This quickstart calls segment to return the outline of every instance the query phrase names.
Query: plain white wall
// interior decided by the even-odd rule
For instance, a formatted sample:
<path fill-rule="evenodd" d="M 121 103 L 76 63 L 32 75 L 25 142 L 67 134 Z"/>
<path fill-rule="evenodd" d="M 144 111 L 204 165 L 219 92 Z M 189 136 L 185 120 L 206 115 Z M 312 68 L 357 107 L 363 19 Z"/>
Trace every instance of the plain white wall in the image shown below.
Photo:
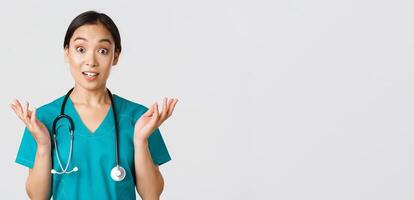
<path fill-rule="evenodd" d="M 179 98 L 174 115 L 160 127 L 173 160 L 161 167 L 166 183 L 162 199 L 250 199 L 319 200 L 414 199 L 414 163 L 412 155 L 414 140 L 413 132 L 414 106 L 413 80 L 414 14 L 412 1 L 379 1 L 359 0 L 337 1 L 317 0 L 241 1 L 232 0 L 180 1 L 117 1 L 22 2 L 12 1 L 2 4 L 0 10 L 0 53 L 2 74 L 0 73 L 2 136 L 0 148 L 1 163 L 0 169 L 2 180 L 0 186 L 2 197 L 9 199 L 25 199 L 24 185 L 28 170 L 14 162 L 24 127 L 8 106 L 14 98 L 27 100 L 38 107 L 64 94 L 74 84 L 68 68 L 64 62 L 62 44 L 66 29 L 72 19 L 81 12 L 91 9 L 107 13 L 120 28 L 123 48 L 119 64 L 113 70 L 107 86 L 115 93 L 148 106 L 166 96 Z"/>

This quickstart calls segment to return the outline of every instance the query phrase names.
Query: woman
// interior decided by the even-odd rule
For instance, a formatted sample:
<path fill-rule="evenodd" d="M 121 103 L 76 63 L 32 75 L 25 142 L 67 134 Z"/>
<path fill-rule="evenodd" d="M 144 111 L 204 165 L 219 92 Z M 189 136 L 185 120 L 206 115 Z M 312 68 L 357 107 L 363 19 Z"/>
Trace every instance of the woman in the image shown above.
<path fill-rule="evenodd" d="M 93 11 L 87 11 L 77 16 L 68 27 L 64 41 L 64 52 L 65 60 L 70 66 L 70 70 L 75 83 L 73 88 L 66 94 L 43 106 L 30 110 L 28 101 L 23 107 L 17 99 L 10 105 L 19 118 L 24 122 L 26 126 L 17 156 L 15 161 L 29 168 L 29 173 L 26 184 L 26 191 L 31 199 L 63 199 L 135 199 L 135 186 L 142 199 L 158 199 L 163 190 L 164 182 L 158 166 L 171 159 L 158 127 L 171 115 L 178 100 L 164 98 L 162 112 L 159 112 L 157 102 L 148 108 L 140 104 L 130 101 L 110 92 L 105 86 L 113 65 L 117 64 L 121 51 L 121 41 L 119 32 L 115 24 L 107 15 Z M 70 116 L 56 119 L 61 113 Z M 71 137 L 71 120 L 73 124 L 73 137 Z"/>

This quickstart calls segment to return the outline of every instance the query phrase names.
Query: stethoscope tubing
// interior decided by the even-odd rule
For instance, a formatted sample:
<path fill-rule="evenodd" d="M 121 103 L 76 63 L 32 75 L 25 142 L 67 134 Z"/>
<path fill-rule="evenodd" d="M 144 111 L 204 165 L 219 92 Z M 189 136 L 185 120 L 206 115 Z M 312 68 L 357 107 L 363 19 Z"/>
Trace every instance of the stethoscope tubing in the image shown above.
<path fill-rule="evenodd" d="M 71 88 L 67 93 L 62 103 L 60 115 L 55 118 L 53 122 L 52 131 L 53 139 L 55 148 L 55 152 L 58 163 L 62 171 L 57 171 L 54 169 L 50 170 L 52 174 L 69 174 L 78 171 L 78 168 L 75 166 L 71 171 L 67 171 L 71 161 L 73 148 L 73 144 L 75 127 L 74 123 L 71 117 L 65 114 L 64 109 L 65 111 L 66 103 L 70 95 L 74 88 Z M 68 158 L 65 168 L 64 169 L 59 156 L 57 141 L 56 136 L 56 128 L 57 122 L 63 118 L 67 119 L 70 123 L 70 147 L 69 151 Z M 114 105 L 113 96 L 109 89 L 107 88 L 108 93 L 111 101 L 111 104 L 115 126 L 115 156 L 116 166 L 112 169 L 111 173 L 111 177 L 116 181 L 120 181 L 124 179 L 125 175 L 125 169 L 119 165 L 119 154 L 118 137 L 119 131 L 117 118 L 116 114 L 116 110 Z"/>

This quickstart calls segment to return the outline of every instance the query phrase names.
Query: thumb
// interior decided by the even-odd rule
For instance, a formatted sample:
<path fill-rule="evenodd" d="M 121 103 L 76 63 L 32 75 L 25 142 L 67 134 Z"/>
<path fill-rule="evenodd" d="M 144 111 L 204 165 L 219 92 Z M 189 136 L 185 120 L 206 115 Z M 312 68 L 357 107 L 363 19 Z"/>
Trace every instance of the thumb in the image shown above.
<path fill-rule="evenodd" d="M 151 108 L 147 110 L 145 114 L 144 112 L 144 116 L 147 117 L 151 116 L 154 112 L 155 103 L 150 107 Z"/>
<path fill-rule="evenodd" d="M 30 119 L 33 124 L 35 124 L 36 120 L 36 106 L 31 114 Z"/>

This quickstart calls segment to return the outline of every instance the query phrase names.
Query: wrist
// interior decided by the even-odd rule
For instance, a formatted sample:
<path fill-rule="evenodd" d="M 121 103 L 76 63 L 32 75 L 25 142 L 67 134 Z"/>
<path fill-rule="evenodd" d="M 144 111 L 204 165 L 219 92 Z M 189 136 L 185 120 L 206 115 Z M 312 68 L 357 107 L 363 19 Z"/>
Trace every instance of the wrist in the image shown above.
<path fill-rule="evenodd" d="M 49 135 L 49 133 L 47 133 L 47 136 L 39 136 L 34 138 L 36 142 L 38 147 L 42 146 L 45 147 L 49 147 L 50 149 L 51 145 L 51 139 Z"/>
<path fill-rule="evenodd" d="M 36 140 L 37 147 L 40 148 L 51 148 L 51 142 L 48 138 L 48 140 Z"/>
<path fill-rule="evenodd" d="M 134 142 L 134 146 L 148 146 L 148 140 L 146 139 L 135 139 Z"/>
<path fill-rule="evenodd" d="M 44 145 L 38 145 L 37 148 L 37 152 L 41 155 L 50 154 L 51 150 L 51 146 L 50 144 L 46 144 Z"/>

